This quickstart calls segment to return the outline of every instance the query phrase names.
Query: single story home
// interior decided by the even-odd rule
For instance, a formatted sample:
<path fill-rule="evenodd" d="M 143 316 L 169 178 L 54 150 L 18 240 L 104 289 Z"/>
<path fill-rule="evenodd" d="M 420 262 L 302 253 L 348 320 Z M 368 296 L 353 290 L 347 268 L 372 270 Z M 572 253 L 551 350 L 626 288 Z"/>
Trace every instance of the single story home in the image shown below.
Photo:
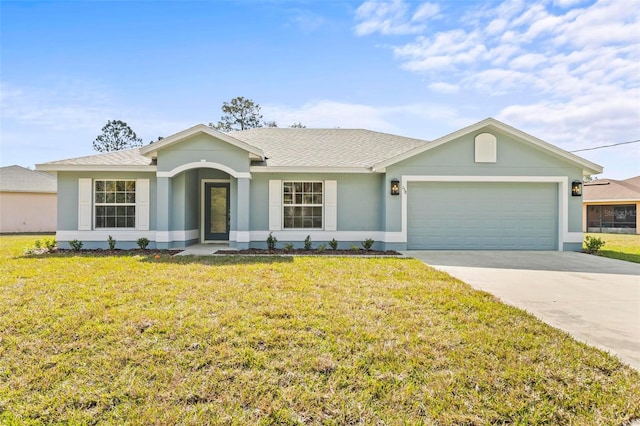
<path fill-rule="evenodd" d="M 640 205 L 640 175 L 625 180 L 599 179 L 584 184 L 583 193 L 583 220 L 585 232 L 638 234 L 640 230 L 640 220 L 637 215 Z"/>
<path fill-rule="evenodd" d="M 0 168 L 0 233 L 22 233 L 55 232 L 57 227 L 57 215 L 56 178 L 55 174 L 39 172 L 15 165 Z"/>
<path fill-rule="evenodd" d="M 61 246 L 78 239 L 87 247 L 106 247 L 109 234 L 118 241 L 118 247 L 135 246 L 137 238 L 149 238 L 152 247 L 175 248 L 198 243 L 224 242 L 236 248 L 264 247 L 271 232 L 280 244 L 290 242 L 299 247 L 308 235 L 314 245 L 336 239 L 342 249 L 372 238 L 377 249 L 409 249 L 580 250 L 583 238 L 580 187 L 584 175 L 602 173 L 602 167 L 498 121 L 489 118 L 435 140 L 427 141 L 366 130 L 344 129 L 262 128 L 223 133 L 200 124 L 140 148 L 39 164 L 36 169 L 58 173 L 58 218 L 57 239 Z"/>

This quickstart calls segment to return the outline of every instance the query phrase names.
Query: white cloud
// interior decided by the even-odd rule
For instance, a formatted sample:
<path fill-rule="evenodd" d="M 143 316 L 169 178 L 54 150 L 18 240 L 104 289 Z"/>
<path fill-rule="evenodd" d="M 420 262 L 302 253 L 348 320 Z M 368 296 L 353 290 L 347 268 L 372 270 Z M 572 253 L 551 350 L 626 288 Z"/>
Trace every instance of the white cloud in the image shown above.
<path fill-rule="evenodd" d="M 428 76 L 428 88 L 442 93 L 460 91 L 473 96 L 478 93 L 490 96 L 478 110 L 490 103 L 493 107 L 492 114 L 516 126 L 520 125 L 553 143 L 577 144 L 583 147 L 608 141 L 614 142 L 638 135 L 629 135 L 630 129 L 640 129 L 640 66 L 640 10 L 630 1 L 602 0 L 594 2 L 558 0 L 555 7 L 547 0 L 532 2 L 521 0 L 506 0 L 498 5 L 475 7 L 465 13 L 457 20 L 452 16 L 442 21 L 450 24 L 435 31 L 422 31 L 411 41 L 393 48 L 394 55 L 403 69 Z"/>
<path fill-rule="evenodd" d="M 428 88 L 429 87 L 432 90 L 436 92 L 448 94 L 456 93 L 460 91 L 460 86 L 455 84 L 452 84 L 444 82 L 436 82 L 429 84 Z"/>
<path fill-rule="evenodd" d="M 360 22 L 355 26 L 355 33 L 360 36 L 367 35 L 377 32 L 384 35 L 392 35 L 415 34 L 423 31 L 426 27 L 425 21 L 436 16 L 440 10 L 438 4 L 426 3 L 421 4 L 411 15 L 409 9 L 409 5 L 402 0 L 392 0 L 388 1 L 372 0 L 367 0 L 358 7 L 355 14 L 356 20 Z"/>

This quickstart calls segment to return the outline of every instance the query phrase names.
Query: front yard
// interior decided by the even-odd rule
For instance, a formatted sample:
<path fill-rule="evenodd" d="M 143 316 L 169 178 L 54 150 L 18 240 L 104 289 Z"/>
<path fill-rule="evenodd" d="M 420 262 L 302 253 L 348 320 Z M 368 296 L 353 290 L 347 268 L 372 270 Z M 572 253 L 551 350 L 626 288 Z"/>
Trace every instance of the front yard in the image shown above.
<path fill-rule="evenodd" d="M 152 424 L 621 424 L 640 417 L 640 374 L 605 353 L 585 345 L 490 296 L 414 260 L 374 258 L 185 257 L 60 255 L 22 256 L 24 247 L 34 242 L 36 236 L 0 238 L 0 423 L 17 424 L 73 423 Z"/>

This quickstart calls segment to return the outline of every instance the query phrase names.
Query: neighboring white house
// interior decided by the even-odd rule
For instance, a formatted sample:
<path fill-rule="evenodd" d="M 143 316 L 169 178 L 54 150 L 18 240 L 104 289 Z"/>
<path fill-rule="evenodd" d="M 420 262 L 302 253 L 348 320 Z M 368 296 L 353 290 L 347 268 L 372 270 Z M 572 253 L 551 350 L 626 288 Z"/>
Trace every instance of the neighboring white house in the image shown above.
<path fill-rule="evenodd" d="M 636 215 L 640 205 L 640 175 L 624 180 L 600 179 L 584 184 L 583 191 L 583 220 L 585 232 L 610 233 L 640 234 L 640 218 Z"/>
<path fill-rule="evenodd" d="M 57 215 L 57 180 L 54 174 L 40 172 L 27 169 L 16 165 L 0 168 L 0 233 L 52 232 L 56 231 Z"/>

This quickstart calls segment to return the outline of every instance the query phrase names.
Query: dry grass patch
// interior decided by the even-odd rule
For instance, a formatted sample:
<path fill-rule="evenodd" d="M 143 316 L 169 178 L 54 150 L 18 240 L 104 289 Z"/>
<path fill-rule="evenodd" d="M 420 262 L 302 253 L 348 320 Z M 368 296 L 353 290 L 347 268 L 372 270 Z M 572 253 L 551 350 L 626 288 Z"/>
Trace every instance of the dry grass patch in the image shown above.
<path fill-rule="evenodd" d="M 576 341 L 519 310 L 500 303 L 491 296 L 413 260 L 345 258 L 157 258 L 141 256 L 94 257 L 89 255 L 22 257 L 22 248 L 35 237 L 0 237 L 0 422 L 23 424 L 75 423 L 158 424 L 621 424 L 640 415 L 640 375 L 611 356 Z"/>

